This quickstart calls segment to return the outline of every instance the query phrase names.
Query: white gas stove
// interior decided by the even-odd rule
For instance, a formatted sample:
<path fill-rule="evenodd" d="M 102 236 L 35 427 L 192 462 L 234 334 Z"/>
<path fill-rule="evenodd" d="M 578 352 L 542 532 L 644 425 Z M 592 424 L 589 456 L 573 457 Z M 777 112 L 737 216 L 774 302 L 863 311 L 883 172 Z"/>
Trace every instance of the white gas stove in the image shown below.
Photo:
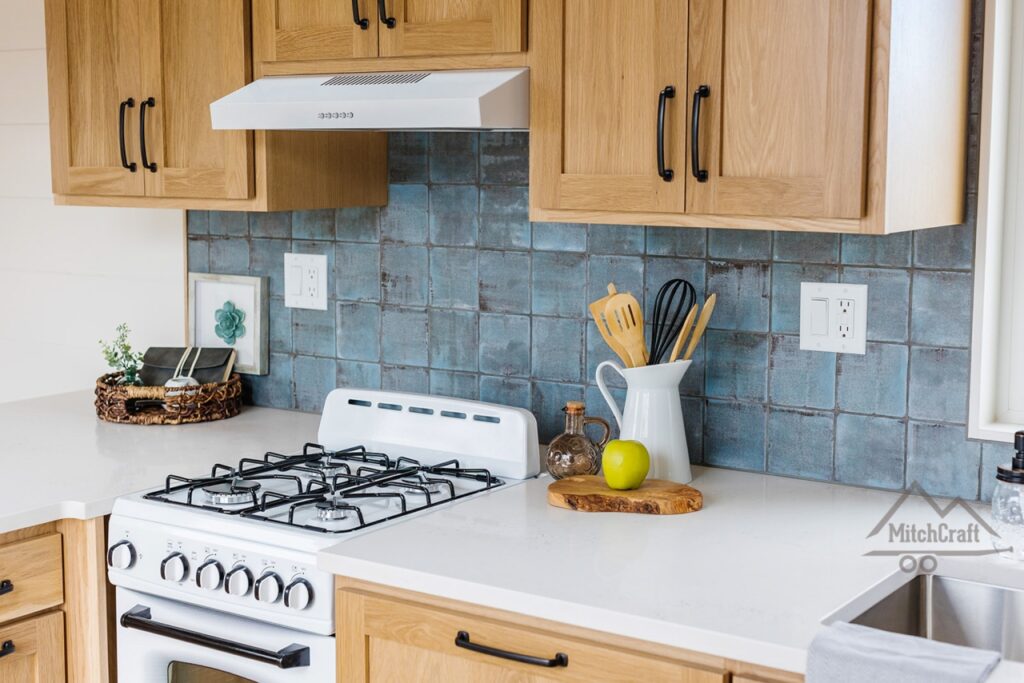
<path fill-rule="evenodd" d="M 333 576 L 316 568 L 316 553 L 347 538 L 536 476 L 540 467 L 536 422 L 527 410 L 485 403 L 413 394 L 338 388 L 327 397 L 316 442 L 306 444 L 294 454 L 235 454 L 231 460 L 212 464 L 208 476 L 187 477 L 170 474 L 160 486 L 117 500 L 110 519 L 108 560 L 110 581 L 117 587 L 119 675 L 131 681 L 327 681 L 335 675 Z"/>

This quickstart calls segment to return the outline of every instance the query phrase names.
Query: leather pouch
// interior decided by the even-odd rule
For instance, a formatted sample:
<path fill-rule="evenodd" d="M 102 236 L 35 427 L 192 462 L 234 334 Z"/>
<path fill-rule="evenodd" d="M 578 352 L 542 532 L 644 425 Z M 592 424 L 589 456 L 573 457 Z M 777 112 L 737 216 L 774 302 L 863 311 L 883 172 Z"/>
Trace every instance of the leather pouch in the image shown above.
<path fill-rule="evenodd" d="M 192 348 L 184 359 L 187 349 L 183 347 L 151 347 L 145 353 L 139 375 L 146 386 L 162 386 L 175 375 L 176 370 L 187 376 L 191 368 L 191 376 L 202 385 L 227 381 L 235 364 L 236 353 L 235 349 L 198 347 Z"/>

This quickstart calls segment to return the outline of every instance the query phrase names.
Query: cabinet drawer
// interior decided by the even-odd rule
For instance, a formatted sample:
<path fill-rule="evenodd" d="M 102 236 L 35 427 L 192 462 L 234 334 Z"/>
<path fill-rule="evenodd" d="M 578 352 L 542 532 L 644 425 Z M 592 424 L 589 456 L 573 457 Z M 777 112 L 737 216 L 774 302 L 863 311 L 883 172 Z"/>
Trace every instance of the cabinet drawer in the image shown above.
<path fill-rule="evenodd" d="M 698 668 L 679 661 L 624 649 L 619 649 L 550 631 L 526 628 L 519 625 L 413 603 L 367 596 L 354 602 L 361 602 L 368 680 L 396 680 L 414 672 L 400 670 L 404 665 L 440 668 L 446 672 L 446 680 L 463 681 L 500 678 L 518 672 L 508 680 L 553 681 L 673 681 L 679 683 L 723 683 L 728 679 L 725 672 Z M 564 657 L 568 665 L 550 667 L 510 659 L 507 655 L 523 655 L 544 660 Z M 338 602 L 345 606 L 348 596 L 342 590 Z M 341 680 L 357 680 L 343 675 Z"/>
<path fill-rule="evenodd" d="M 47 535 L 0 546 L 0 624 L 14 620 L 62 604 L 63 598 L 62 543 L 60 533 Z"/>
<path fill-rule="evenodd" d="M 63 613 L 52 612 L 34 618 L 0 626 L 0 647 L 7 645 L 8 653 L 0 657 L 0 683 L 53 683 L 65 680 L 65 661 L 63 627 Z M 0 548 L 0 552 L 5 552 L 7 548 Z"/>

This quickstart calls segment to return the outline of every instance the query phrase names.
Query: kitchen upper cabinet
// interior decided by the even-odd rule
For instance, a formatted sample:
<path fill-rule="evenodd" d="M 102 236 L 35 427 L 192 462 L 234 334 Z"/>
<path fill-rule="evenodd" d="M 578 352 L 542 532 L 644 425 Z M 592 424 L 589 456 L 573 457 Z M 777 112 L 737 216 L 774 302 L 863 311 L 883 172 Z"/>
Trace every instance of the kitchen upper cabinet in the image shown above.
<path fill-rule="evenodd" d="M 394 69 L 393 64 L 377 64 L 365 58 L 491 56 L 521 52 L 526 48 L 527 20 L 527 0 L 352 0 L 255 0 L 253 6 L 253 24 L 257 42 L 255 52 L 258 65 L 277 65 L 272 69 L 262 69 L 267 73 L 305 73 L 381 70 Z M 469 68 L 476 65 L 468 63 L 459 66 Z M 495 64 L 479 63 L 483 68 Z"/>
<path fill-rule="evenodd" d="M 212 130 L 209 103 L 247 84 L 250 78 L 250 59 L 248 3 L 244 0 L 145 0 L 142 25 L 148 27 L 138 45 L 143 57 L 144 84 L 139 104 L 140 168 L 149 196 L 239 199 L 251 197 L 253 193 L 252 134 L 246 131 Z"/>
<path fill-rule="evenodd" d="M 387 201 L 386 134 L 369 132 L 213 131 L 209 111 L 210 103 L 252 81 L 252 33 L 249 0 L 45 0 L 53 189 L 58 203 L 69 204 L 262 211 L 380 205 Z M 277 15 L 292 28 L 325 20 L 328 5 L 346 4 L 322 2 L 319 16 L 310 1 L 278 2 Z"/>
<path fill-rule="evenodd" d="M 62 612 L 51 612 L 34 618 L 0 626 L 0 683 L 53 683 L 65 680 L 64 623 Z"/>
<path fill-rule="evenodd" d="M 963 222 L 970 20 L 969 0 L 687 0 L 534 0 L 531 4 L 531 218 L 536 221 L 749 228 L 880 234 Z"/>
<path fill-rule="evenodd" d="M 342 0 L 258 0 L 254 5 L 254 25 L 263 26 L 266 34 L 266 61 L 299 61 L 375 57 L 378 53 L 378 22 L 375 0 L 352 0 L 351 4 Z"/>
<path fill-rule="evenodd" d="M 525 47 L 526 0 L 384 0 L 384 7 L 391 12 L 384 17 L 379 28 L 380 56 L 429 56 L 518 52 Z"/>
<path fill-rule="evenodd" d="M 133 171 L 130 160 L 138 160 L 138 139 L 131 121 L 136 121 L 143 80 L 137 39 L 140 29 L 140 3 L 117 0 L 47 0 L 48 83 L 50 99 L 52 183 L 55 193 L 136 196 L 145 195 L 145 179 L 136 162 Z"/>
<path fill-rule="evenodd" d="M 543 207 L 566 209 L 683 212 L 685 208 L 685 148 L 687 3 L 676 0 L 564 0 L 559 8 L 556 26 L 538 29 L 560 32 L 561 58 L 552 55 L 543 80 L 535 78 L 533 128 L 544 136 L 540 142 L 543 181 L 531 184 Z"/>
<path fill-rule="evenodd" d="M 843 218 L 858 218 L 863 214 L 868 75 L 869 0 L 689 0 L 689 89 L 693 142 L 691 173 L 686 173 L 687 210 L 693 213 Z"/>

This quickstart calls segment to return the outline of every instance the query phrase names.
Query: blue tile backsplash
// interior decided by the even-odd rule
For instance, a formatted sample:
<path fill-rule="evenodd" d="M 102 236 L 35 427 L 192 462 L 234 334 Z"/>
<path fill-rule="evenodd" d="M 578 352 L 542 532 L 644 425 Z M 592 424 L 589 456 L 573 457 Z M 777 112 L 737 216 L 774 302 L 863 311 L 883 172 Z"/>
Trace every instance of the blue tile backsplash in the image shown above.
<path fill-rule="evenodd" d="M 933 493 L 974 499 L 990 497 L 995 466 L 1010 459 L 1008 445 L 967 440 L 966 435 L 976 168 L 969 168 L 968 224 L 881 237 L 737 230 L 533 223 L 528 220 L 528 136 L 523 133 L 391 133 L 390 138 L 390 200 L 387 207 L 263 214 L 188 212 L 189 258 L 191 270 L 270 276 L 271 374 L 248 380 L 256 404 L 317 411 L 331 387 L 351 385 L 433 393 L 506 403 L 532 409 L 545 439 L 561 430 L 564 402 L 585 399 L 590 413 L 612 419 L 593 381 L 597 364 L 612 357 L 587 315 L 587 303 L 604 294 L 608 281 L 636 294 L 649 314 L 657 288 L 669 277 L 689 278 L 701 298 L 716 292 L 719 300 L 711 328 L 680 388 L 693 462 L 899 490 L 916 480 Z M 806 352 L 799 349 L 798 285 L 803 280 L 866 283 L 869 287 L 868 344 L 865 356 Z M 333 281 L 328 312 L 291 310 L 283 306 L 283 252 L 327 253 Z M 971 143 L 976 149 L 977 113 L 971 112 Z M 614 393 L 622 401 L 622 383 L 608 376 Z"/>

